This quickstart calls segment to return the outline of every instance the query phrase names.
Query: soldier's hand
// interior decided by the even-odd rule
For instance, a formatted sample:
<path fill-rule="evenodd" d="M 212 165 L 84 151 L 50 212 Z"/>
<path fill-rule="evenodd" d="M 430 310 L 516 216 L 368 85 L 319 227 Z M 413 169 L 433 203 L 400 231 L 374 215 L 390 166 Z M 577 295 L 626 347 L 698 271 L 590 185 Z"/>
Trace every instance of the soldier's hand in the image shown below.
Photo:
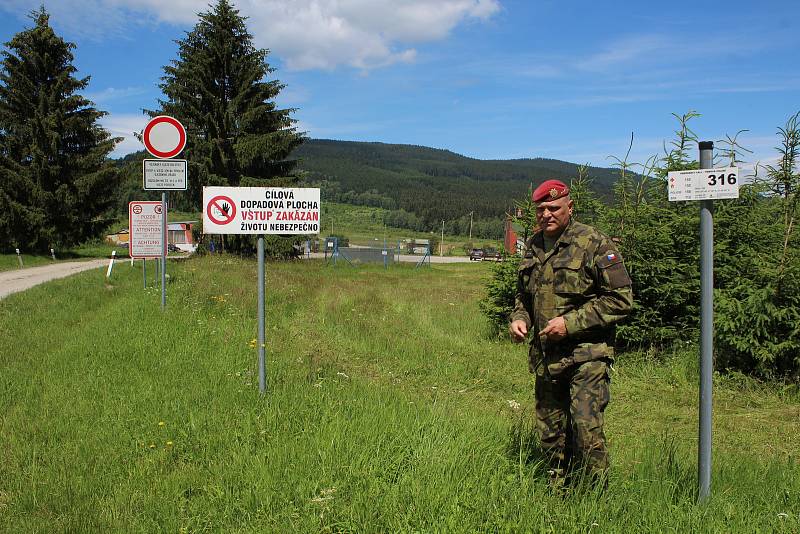
<path fill-rule="evenodd" d="M 513 342 L 518 343 L 524 341 L 525 337 L 528 332 L 527 324 L 522 320 L 516 320 L 511 323 L 509 329 L 511 336 Z"/>
<path fill-rule="evenodd" d="M 538 335 L 546 337 L 548 341 L 558 342 L 567 336 L 567 331 L 564 317 L 560 316 L 549 320 L 546 326 Z"/>

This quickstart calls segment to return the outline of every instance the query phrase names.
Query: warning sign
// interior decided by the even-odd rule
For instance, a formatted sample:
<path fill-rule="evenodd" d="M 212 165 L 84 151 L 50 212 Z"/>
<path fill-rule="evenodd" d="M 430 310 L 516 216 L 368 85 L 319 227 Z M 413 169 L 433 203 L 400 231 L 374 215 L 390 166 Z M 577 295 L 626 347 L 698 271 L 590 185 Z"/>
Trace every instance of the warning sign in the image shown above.
<path fill-rule="evenodd" d="M 230 197 L 223 195 L 217 195 L 208 202 L 206 210 L 206 214 L 212 223 L 222 226 L 229 224 L 234 220 L 236 213 L 235 203 Z"/>
<path fill-rule="evenodd" d="M 203 232 L 207 234 L 282 234 L 287 235 L 310 234 L 318 234 L 320 230 L 320 188 L 266 188 L 244 187 L 203 187 Z"/>
<path fill-rule="evenodd" d="M 134 201 L 129 203 L 129 255 L 133 258 L 161 257 L 165 250 L 162 207 L 160 201 Z"/>

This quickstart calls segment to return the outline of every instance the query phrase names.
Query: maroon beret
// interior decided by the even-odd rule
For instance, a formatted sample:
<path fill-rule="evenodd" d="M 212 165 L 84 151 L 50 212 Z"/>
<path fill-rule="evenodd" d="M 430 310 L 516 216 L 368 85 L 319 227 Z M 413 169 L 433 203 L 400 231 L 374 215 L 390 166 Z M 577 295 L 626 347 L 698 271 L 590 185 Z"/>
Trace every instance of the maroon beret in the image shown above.
<path fill-rule="evenodd" d="M 569 187 L 561 181 L 552 179 L 544 182 L 534 190 L 531 197 L 533 202 L 542 202 L 555 200 L 569 194 Z"/>

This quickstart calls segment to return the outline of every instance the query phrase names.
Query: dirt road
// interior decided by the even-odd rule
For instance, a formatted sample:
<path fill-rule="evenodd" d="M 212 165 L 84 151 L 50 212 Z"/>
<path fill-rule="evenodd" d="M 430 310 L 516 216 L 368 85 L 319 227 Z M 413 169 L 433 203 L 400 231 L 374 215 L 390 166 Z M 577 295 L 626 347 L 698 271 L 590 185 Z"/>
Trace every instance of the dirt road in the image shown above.
<path fill-rule="evenodd" d="M 0 272 L 0 299 L 13 293 L 25 290 L 41 283 L 60 278 L 66 277 L 79 272 L 108 265 L 109 259 L 98 259 L 94 260 L 66 262 L 61 262 L 43 266 Z"/>

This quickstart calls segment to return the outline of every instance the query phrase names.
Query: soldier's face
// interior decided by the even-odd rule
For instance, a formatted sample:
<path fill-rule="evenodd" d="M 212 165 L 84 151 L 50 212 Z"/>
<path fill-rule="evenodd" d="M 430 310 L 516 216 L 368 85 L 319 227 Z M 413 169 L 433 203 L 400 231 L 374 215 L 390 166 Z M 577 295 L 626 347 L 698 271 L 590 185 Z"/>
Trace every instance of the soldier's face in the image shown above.
<path fill-rule="evenodd" d="M 538 225 L 546 236 L 551 237 L 558 237 L 568 224 L 573 210 L 573 201 L 567 196 L 555 200 L 539 203 L 536 208 L 536 217 Z"/>

